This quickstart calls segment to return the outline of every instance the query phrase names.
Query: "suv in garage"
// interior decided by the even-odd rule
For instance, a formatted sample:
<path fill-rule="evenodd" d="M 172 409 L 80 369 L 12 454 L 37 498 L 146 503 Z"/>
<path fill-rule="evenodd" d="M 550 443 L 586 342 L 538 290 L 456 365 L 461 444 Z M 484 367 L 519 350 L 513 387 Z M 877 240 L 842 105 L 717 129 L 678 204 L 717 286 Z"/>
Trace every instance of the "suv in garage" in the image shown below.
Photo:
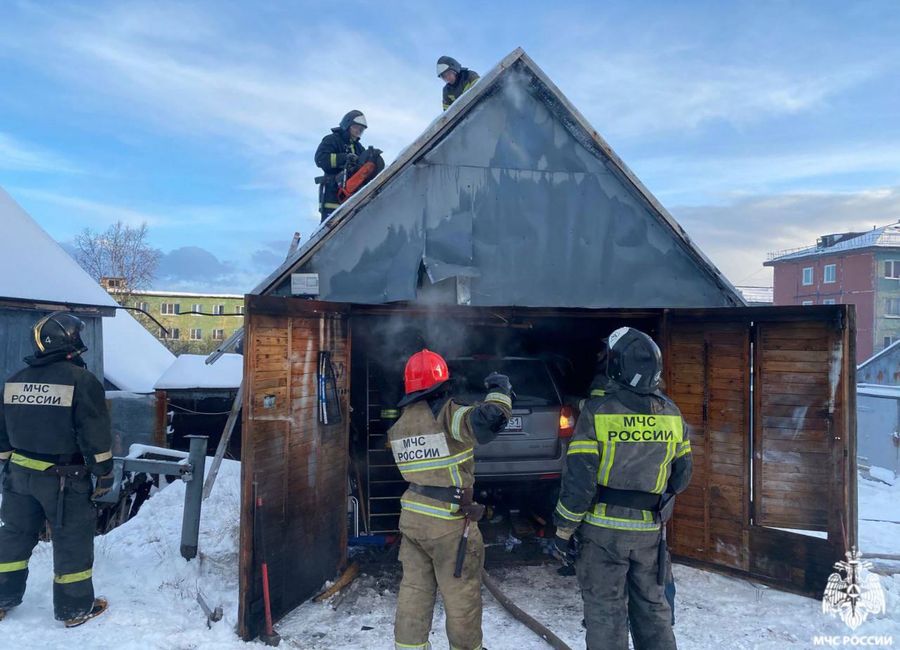
<path fill-rule="evenodd" d="M 548 364 L 539 358 L 523 357 L 465 357 L 448 360 L 455 395 L 461 402 L 471 402 L 484 398 L 484 377 L 495 371 L 509 376 L 514 392 L 511 417 L 505 429 L 490 443 L 476 447 L 475 456 L 476 480 L 480 483 L 515 480 L 559 479 L 565 460 L 566 445 L 574 430 L 576 412 L 569 406 L 564 404 L 558 381 Z"/>

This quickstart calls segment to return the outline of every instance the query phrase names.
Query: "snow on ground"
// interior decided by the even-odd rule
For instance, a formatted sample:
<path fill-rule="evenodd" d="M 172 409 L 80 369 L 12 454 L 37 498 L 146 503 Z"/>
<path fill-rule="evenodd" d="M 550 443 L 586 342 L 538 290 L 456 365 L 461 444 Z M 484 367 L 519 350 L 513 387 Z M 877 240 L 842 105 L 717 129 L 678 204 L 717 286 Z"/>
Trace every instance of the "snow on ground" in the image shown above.
<path fill-rule="evenodd" d="M 30 563 L 29 587 L 22 605 L 11 611 L 0 627 L 4 641 L 14 639 L 16 648 L 33 649 L 78 644 L 87 648 L 129 650 L 133 648 L 194 649 L 247 648 L 236 636 L 239 463 L 224 460 L 214 492 L 204 504 L 199 558 L 187 563 L 179 555 L 181 516 L 184 486 L 180 481 L 163 489 L 146 503 L 136 518 L 96 541 L 95 582 L 97 593 L 110 597 L 110 610 L 95 621 L 70 631 L 53 621 L 51 601 L 52 561 L 50 544 L 40 543 Z M 822 614 L 820 601 L 781 592 L 742 580 L 677 565 L 674 569 L 678 587 L 676 635 L 682 648 L 715 649 L 722 648 L 753 649 L 810 648 L 816 635 L 844 635 L 850 632 L 842 622 Z M 311 650 L 392 649 L 392 629 L 399 570 L 395 565 L 369 567 L 349 588 L 326 603 L 305 603 L 276 626 L 283 639 L 282 647 Z M 575 579 L 558 575 L 554 563 L 489 569 L 512 599 L 575 648 L 583 648 L 582 606 Z M 900 553 L 900 525 L 882 521 L 900 521 L 900 480 L 892 486 L 861 478 L 859 483 L 861 547 L 865 553 Z M 504 611 L 485 590 L 484 603 L 485 644 L 492 650 L 519 650 L 548 647 Z M 882 577 L 887 613 L 871 618 L 856 632 L 866 635 L 892 635 L 900 644 L 900 568 L 896 575 Z M 225 618 L 208 629 L 195 597 L 199 584 L 211 606 L 223 605 Z M 447 649 L 441 603 L 436 608 L 432 637 L 435 650 Z"/>
<path fill-rule="evenodd" d="M 869 473 L 878 480 L 866 480 L 861 475 L 858 484 L 858 508 L 860 548 L 863 554 L 900 554 L 900 481 L 895 480 L 892 471 L 873 466 Z"/>
<path fill-rule="evenodd" d="M 203 505 L 198 558 L 187 563 L 180 555 L 180 536 L 185 483 L 178 481 L 159 491 L 143 506 L 137 517 L 95 541 L 94 585 L 96 594 L 106 596 L 110 602 L 109 611 L 79 628 L 67 630 L 52 618 L 52 551 L 49 543 L 40 542 L 31 559 L 27 590 L 22 605 L 10 611 L 0 627 L 4 647 L 15 647 L 20 650 L 77 647 L 101 650 L 162 649 L 208 649 L 247 648 L 234 633 L 237 619 L 237 561 L 240 464 L 226 459 L 222 464 L 215 488 Z M 225 618 L 207 630 L 205 617 L 195 599 L 199 585 L 211 607 L 222 604 Z"/>

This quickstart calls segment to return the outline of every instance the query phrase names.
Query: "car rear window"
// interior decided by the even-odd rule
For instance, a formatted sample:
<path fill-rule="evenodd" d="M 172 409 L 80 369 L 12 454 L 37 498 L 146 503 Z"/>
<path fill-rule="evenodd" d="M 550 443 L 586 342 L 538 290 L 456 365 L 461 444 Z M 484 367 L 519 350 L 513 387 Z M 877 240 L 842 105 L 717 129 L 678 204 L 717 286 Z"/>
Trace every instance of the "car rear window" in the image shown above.
<path fill-rule="evenodd" d="M 559 404 L 558 394 L 544 363 L 538 360 L 483 359 L 457 359 L 449 361 L 451 378 L 454 383 L 454 390 L 458 396 L 472 401 L 482 399 L 485 393 L 484 378 L 494 370 L 509 377 L 516 395 L 515 404 L 537 406 L 555 404 Z"/>

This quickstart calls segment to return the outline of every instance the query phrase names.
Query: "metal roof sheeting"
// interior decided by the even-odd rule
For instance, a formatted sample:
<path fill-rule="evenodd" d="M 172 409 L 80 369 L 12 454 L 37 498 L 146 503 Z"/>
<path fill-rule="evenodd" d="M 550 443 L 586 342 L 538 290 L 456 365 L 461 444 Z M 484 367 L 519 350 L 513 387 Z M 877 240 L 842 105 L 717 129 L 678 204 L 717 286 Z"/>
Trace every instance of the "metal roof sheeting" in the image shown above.
<path fill-rule="evenodd" d="M 320 300 L 374 304 L 421 299 L 420 268 L 432 284 L 451 278 L 468 278 L 471 305 L 570 307 L 703 307 L 744 305 L 743 298 L 521 48 L 505 58 L 447 110 L 379 176 L 341 207 L 301 248 L 252 292 L 258 294 L 289 295 L 291 272 L 319 273 Z M 453 291 L 428 295 L 435 302 L 457 302 Z"/>

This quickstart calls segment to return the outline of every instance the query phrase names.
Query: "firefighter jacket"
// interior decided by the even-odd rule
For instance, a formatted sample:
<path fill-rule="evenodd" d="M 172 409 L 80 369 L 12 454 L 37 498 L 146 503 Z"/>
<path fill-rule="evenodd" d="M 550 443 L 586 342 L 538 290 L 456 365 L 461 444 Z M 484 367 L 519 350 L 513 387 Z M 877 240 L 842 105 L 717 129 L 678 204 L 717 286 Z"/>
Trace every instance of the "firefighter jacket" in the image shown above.
<path fill-rule="evenodd" d="M 479 75 L 475 72 L 466 68 L 462 68 L 461 72 L 457 76 L 456 84 L 451 85 L 446 83 L 443 88 L 443 110 L 447 110 L 454 101 L 478 81 Z"/>
<path fill-rule="evenodd" d="M 315 153 L 315 164 L 325 172 L 324 208 L 331 210 L 335 209 L 339 206 L 337 194 L 338 189 L 337 176 L 343 172 L 347 165 L 347 156 L 352 153 L 361 156 L 365 150 L 359 141 L 352 139 L 348 131 L 335 127 L 330 134 L 323 138 Z M 348 169 L 348 175 L 356 170 Z"/>
<path fill-rule="evenodd" d="M 660 531 L 660 521 L 653 511 L 596 502 L 598 485 L 615 489 L 660 495 L 664 493 L 677 494 L 687 487 L 692 471 L 691 447 L 684 422 L 676 405 L 660 392 L 649 395 L 640 395 L 611 382 L 606 387 L 602 396 L 593 396 L 585 403 L 567 451 L 566 466 L 554 518 L 560 536 L 567 537 L 583 522 L 604 528 L 634 531 Z"/>
<path fill-rule="evenodd" d="M 483 402 L 464 407 L 451 399 L 436 403 L 436 416 L 429 401 L 424 399 L 415 402 L 404 408 L 399 420 L 387 431 L 393 457 L 405 481 L 422 486 L 472 488 L 474 481 L 474 446 L 489 442 L 504 428 L 511 412 L 511 397 L 501 392 L 490 392 Z M 438 500 L 407 490 L 401 498 L 401 509 L 422 515 L 447 520 L 463 519 L 459 505 Z"/>
<path fill-rule="evenodd" d="M 3 389 L 3 398 L 0 404 L 0 460 L 11 459 L 12 463 L 40 471 L 46 470 L 56 464 L 71 465 L 84 463 L 96 477 L 112 471 L 111 427 L 103 386 L 84 366 L 79 357 L 66 361 L 64 352 L 39 357 L 29 357 L 24 360 L 30 365 L 9 378 Z"/>

